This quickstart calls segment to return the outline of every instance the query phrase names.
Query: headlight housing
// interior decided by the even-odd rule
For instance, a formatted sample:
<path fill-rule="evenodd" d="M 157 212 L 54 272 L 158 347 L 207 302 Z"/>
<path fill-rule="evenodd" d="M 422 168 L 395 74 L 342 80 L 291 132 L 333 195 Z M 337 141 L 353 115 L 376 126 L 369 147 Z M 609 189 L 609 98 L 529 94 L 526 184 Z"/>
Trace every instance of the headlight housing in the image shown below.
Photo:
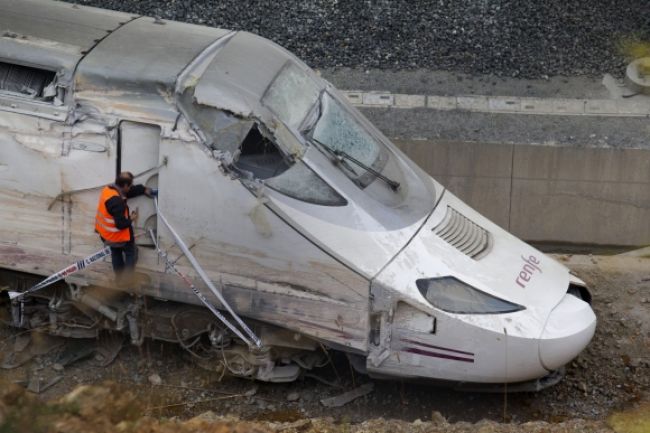
<path fill-rule="evenodd" d="M 525 307 L 498 298 L 483 292 L 453 277 L 441 277 L 443 278 L 420 279 L 415 282 L 421 294 L 435 307 L 447 312 L 462 314 L 499 314 L 516 312 L 525 309 Z"/>

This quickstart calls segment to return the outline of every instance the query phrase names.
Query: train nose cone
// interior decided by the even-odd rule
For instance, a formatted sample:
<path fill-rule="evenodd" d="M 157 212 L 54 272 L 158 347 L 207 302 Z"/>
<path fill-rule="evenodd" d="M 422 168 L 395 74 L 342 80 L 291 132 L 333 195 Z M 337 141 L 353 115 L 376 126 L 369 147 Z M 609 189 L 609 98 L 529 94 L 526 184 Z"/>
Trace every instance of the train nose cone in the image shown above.
<path fill-rule="evenodd" d="M 549 371 L 555 370 L 571 361 L 584 349 L 593 337 L 596 326 L 596 317 L 589 304 L 568 293 L 557 306 L 551 312 L 542 335 L 539 347 L 539 355 L 541 364 Z"/>

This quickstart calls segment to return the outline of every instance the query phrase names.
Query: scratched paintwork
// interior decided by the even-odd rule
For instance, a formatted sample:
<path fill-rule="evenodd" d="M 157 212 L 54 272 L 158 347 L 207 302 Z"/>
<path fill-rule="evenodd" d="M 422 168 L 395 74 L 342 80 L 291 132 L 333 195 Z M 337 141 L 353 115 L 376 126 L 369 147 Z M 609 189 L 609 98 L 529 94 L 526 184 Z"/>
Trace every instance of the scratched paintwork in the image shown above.
<path fill-rule="evenodd" d="M 568 283 L 583 285 L 567 269 L 510 235 L 468 207 L 422 171 L 346 101 L 340 93 L 289 52 L 259 36 L 41 0 L 0 0 L 0 60 L 55 71 L 55 96 L 38 99 L 0 92 L 0 268 L 44 277 L 97 250 L 102 244 L 93 229 L 99 191 L 120 169 L 136 171 L 136 181 L 159 188 L 159 206 L 233 309 L 245 317 L 287 329 L 287 335 L 302 334 L 313 348 L 313 339 L 366 357 L 368 373 L 379 376 L 416 377 L 487 383 L 533 380 L 549 372 L 540 359 L 552 360 L 554 368 L 571 360 L 593 335 L 596 319 L 587 303 L 567 295 Z M 375 138 L 388 160 L 381 172 L 402 185 L 395 191 L 377 179 L 360 188 L 301 130 L 285 123 L 263 101 L 268 88 L 287 65 L 297 68 L 318 89 L 340 103 L 348 116 Z M 241 149 L 239 141 L 254 124 L 288 164 L 303 163 L 343 198 L 345 206 L 321 206 L 272 190 L 264 181 L 234 167 Z M 442 311 L 419 291 L 415 280 L 450 276 L 476 289 L 524 308 L 511 314 L 467 314 Z M 138 270 L 142 284 L 129 292 L 182 303 L 201 305 L 180 279 L 165 269 L 153 248 L 140 247 Z M 471 258 L 435 234 L 434 229 L 442 220 L 449 206 L 490 233 L 490 248 L 480 257 Z M 197 274 L 160 223 L 148 198 L 138 197 L 129 204 L 143 215 L 136 223 L 136 235 L 156 226 L 157 241 L 181 271 L 203 288 Z M 114 293 L 113 273 L 107 260 L 88 268 L 76 278 L 98 290 Z M 228 142 L 213 142 L 196 119 L 217 113 L 229 121 L 211 123 L 240 132 L 220 135 Z M 580 322 L 572 323 L 571 309 L 580 312 Z"/>

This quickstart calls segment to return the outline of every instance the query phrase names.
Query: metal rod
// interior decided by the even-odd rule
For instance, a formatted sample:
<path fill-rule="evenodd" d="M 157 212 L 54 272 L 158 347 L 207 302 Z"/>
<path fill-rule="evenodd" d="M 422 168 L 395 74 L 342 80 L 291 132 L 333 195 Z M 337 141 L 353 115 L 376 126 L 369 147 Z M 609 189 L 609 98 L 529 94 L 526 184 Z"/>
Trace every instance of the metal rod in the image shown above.
<path fill-rule="evenodd" d="M 230 306 L 221 293 L 213 284 L 206 273 L 183 241 L 164 216 L 160 211 L 157 198 L 155 198 L 154 201 L 157 213 L 163 223 L 171 233 L 177 244 L 198 274 L 211 291 L 249 337 L 255 344 L 256 348 L 262 348 L 262 342 L 234 311 Z"/>
<path fill-rule="evenodd" d="M 158 254 L 165 262 L 167 268 L 171 270 L 179 276 L 188 286 L 192 291 L 207 308 L 227 327 L 238 337 L 244 341 L 247 345 L 251 346 L 251 342 L 232 324 L 228 321 L 214 305 L 195 287 L 190 278 L 177 269 L 175 265 L 169 261 L 167 255 L 161 249 L 158 244 L 152 229 L 150 229 L 149 232 Z"/>

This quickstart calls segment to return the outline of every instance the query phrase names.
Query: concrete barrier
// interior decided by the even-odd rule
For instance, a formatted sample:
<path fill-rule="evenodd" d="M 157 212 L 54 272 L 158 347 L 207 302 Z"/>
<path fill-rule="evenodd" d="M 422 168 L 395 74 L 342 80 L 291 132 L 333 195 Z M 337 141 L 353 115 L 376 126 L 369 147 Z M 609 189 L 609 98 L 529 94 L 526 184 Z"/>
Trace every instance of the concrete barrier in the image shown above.
<path fill-rule="evenodd" d="M 650 245 L 650 149 L 581 148 L 524 144 L 499 144 L 429 140 L 395 140 L 396 144 L 425 170 L 462 199 L 499 225 L 528 241 L 627 246 Z"/>

